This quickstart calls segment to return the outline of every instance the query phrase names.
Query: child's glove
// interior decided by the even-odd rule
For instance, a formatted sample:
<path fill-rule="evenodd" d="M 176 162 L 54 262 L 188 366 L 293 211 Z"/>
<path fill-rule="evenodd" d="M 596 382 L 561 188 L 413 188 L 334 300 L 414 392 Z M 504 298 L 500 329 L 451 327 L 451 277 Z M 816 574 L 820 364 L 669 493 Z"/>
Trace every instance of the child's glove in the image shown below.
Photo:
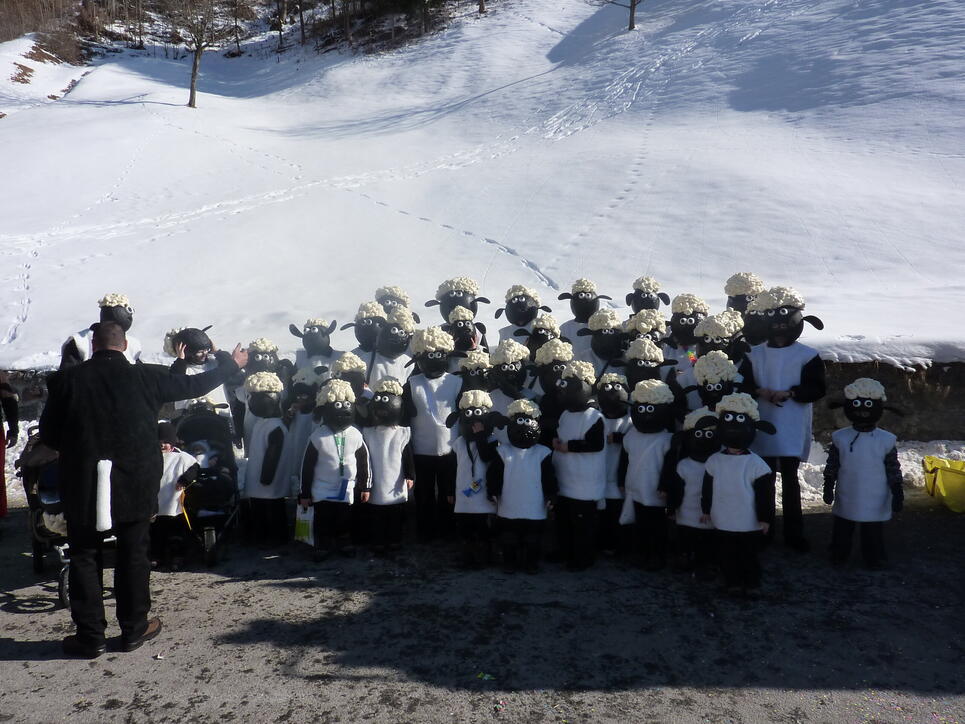
<path fill-rule="evenodd" d="M 834 502 L 833 488 L 825 485 L 823 493 L 823 500 L 825 504 L 830 505 Z"/>

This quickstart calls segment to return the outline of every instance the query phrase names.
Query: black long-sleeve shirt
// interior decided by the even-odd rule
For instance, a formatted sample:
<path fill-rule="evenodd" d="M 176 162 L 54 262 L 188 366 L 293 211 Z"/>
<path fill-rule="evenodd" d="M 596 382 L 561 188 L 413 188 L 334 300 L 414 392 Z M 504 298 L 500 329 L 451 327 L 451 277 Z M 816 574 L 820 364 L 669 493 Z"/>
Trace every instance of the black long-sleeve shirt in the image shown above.
<path fill-rule="evenodd" d="M 569 440 L 565 442 L 570 453 L 588 453 L 599 452 L 604 449 L 605 441 L 605 426 L 602 417 L 589 428 L 582 439 Z"/>

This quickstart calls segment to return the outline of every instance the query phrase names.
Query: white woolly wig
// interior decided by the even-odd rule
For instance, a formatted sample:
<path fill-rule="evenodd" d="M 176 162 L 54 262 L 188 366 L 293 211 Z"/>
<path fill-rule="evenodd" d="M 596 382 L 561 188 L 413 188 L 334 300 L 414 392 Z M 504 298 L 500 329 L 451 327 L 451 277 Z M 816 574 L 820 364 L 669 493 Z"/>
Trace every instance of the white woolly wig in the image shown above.
<path fill-rule="evenodd" d="M 334 374 L 343 374 L 347 372 L 357 371 L 365 374 L 367 371 L 367 367 L 364 361 L 352 352 L 344 352 L 331 366 L 331 372 Z"/>
<path fill-rule="evenodd" d="M 634 340 L 630 345 L 624 355 L 625 359 L 632 360 L 642 360 L 660 363 L 664 361 L 664 355 L 661 349 L 648 337 L 642 336 Z"/>
<path fill-rule="evenodd" d="M 472 370 L 486 370 L 492 367 L 490 356 L 485 350 L 478 349 L 467 352 L 465 357 L 460 359 L 458 365 L 459 369 L 467 371 Z"/>
<path fill-rule="evenodd" d="M 98 301 L 98 305 L 100 308 L 121 306 L 122 307 L 130 307 L 130 300 L 126 295 L 119 293 L 108 293 Z"/>
<path fill-rule="evenodd" d="M 766 311 L 783 307 L 788 307 L 803 310 L 805 309 L 805 301 L 802 295 L 791 287 L 777 286 L 769 289 L 757 296 L 749 305 L 748 309 L 751 310 L 753 304 L 753 311 Z"/>
<path fill-rule="evenodd" d="M 401 287 L 392 285 L 386 285 L 378 288 L 375 293 L 376 300 L 388 297 L 392 297 L 402 302 L 406 308 L 411 306 L 411 300 L 409 296 Z"/>
<path fill-rule="evenodd" d="M 724 352 L 717 350 L 712 350 L 696 360 L 693 369 L 695 378 L 700 385 L 714 384 L 720 382 L 734 382 L 738 376 L 738 368 L 727 356 Z"/>
<path fill-rule="evenodd" d="M 441 300 L 449 291 L 463 291 L 475 297 L 479 295 L 479 286 L 475 280 L 466 276 L 460 276 L 458 277 L 450 278 L 439 285 L 435 297 L 437 300 Z"/>
<path fill-rule="evenodd" d="M 728 296 L 754 296 L 764 291 L 765 285 L 763 281 L 756 275 L 750 272 L 738 272 L 728 278 L 725 284 L 725 294 Z"/>
<path fill-rule="evenodd" d="M 472 311 L 462 306 L 456 306 L 450 313 L 448 317 L 448 322 L 451 324 L 460 321 L 472 321 L 474 318 Z"/>
<path fill-rule="evenodd" d="M 537 420 L 541 415 L 541 409 L 534 403 L 527 399 L 518 399 L 511 402 L 507 409 L 507 416 L 519 415 L 523 415 Z"/>
<path fill-rule="evenodd" d="M 349 402 L 354 403 L 356 399 L 351 386 L 347 381 L 333 378 L 328 380 L 319 390 L 316 396 L 316 405 L 321 406 L 331 403 L 338 402 Z"/>
<path fill-rule="evenodd" d="M 529 356 L 529 351 L 527 347 L 512 339 L 505 339 L 499 343 L 490 356 L 490 361 L 492 365 L 511 364 L 527 360 Z"/>
<path fill-rule="evenodd" d="M 632 391 L 631 398 L 634 403 L 649 404 L 668 404 L 673 403 L 674 399 L 673 393 L 669 386 L 662 381 L 653 379 L 647 379 L 637 383 Z"/>
<path fill-rule="evenodd" d="M 646 334 L 654 330 L 658 331 L 663 335 L 666 331 L 666 321 L 658 310 L 648 309 L 644 309 L 631 316 L 624 325 L 626 331 L 634 329 L 641 334 Z"/>
<path fill-rule="evenodd" d="M 726 412 L 738 414 L 744 414 L 756 421 L 760 419 L 757 402 L 748 393 L 735 393 L 724 396 L 717 404 L 715 408 L 718 415 L 719 416 Z"/>
<path fill-rule="evenodd" d="M 266 338 L 257 338 L 250 343 L 248 348 L 250 352 L 255 352 L 269 354 L 277 354 L 279 347 Z"/>
<path fill-rule="evenodd" d="M 573 359 L 573 348 L 571 344 L 562 341 L 558 339 L 553 339 L 548 341 L 537 349 L 534 360 L 538 366 L 546 366 L 558 361 L 566 363 Z"/>
<path fill-rule="evenodd" d="M 353 320 L 357 322 L 367 318 L 376 318 L 386 320 L 386 313 L 382 305 L 377 302 L 371 301 L 360 304 Z"/>
<path fill-rule="evenodd" d="M 276 374 L 269 372 L 258 372 L 246 378 L 244 385 L 246 392 L 251 393 L 268 393 L 279 394 L 284 390 L 284 386 L 281 380 Z"/>
<path fill-rule="evenodd" d="M 592 314 L 589 319 L 587 325 L 590 330 L 595 332 L 607 329 L 621 329 L 622 325 L 615 311 L 609 308 L 605 308 L 597 311 Z"/>
<path fill-rule="evenodd" d="M 420 356 L 430 352 L 442 352 L 451 353 L 454 349 L 454 341 L 452 337 L 440 327 L 436 326 L 432 326 L 422 330 L 416 330 L 411 340 L 410 347 L 414 356 Z"/>
<path fill-rule="evenodd" d="M 711 411 L 706 407 L 701 407 L 688 413 L 684 418 L 682 425 L 682 430 L 693 430 L 698 422 L 704 418 L 709 418 L 716 419 L 717 417 L 716 413 Z"/>
<path fill-rule="evenodd" d="M 401 307 L 396 307 L 387 315 L 387 323 L 397 326 L 408 334 L 412 334 L 416 331 L 414 315 L 407 308 Z"/>
<path fill-rule="evenodd" d="M 517 296 L 526 296 L 534 300 L 537 306 L 541 305 L 540 296 L 536 290 L 522 285 L 517 284 L 508 289 L 505 296 L 505 301 L 507 302 L 511 299 Z"/>
<path fill-rule="evenodd" d="M 562 373 L 562 378 L 574 378 L 582 380 L 592 387 L 596 381 L 596 375 L 594 367 L 591 363 L 580 360 L 571 360 L 566 365 Z"/>
<path fill-rule="evenodd" d="M 858 398 L 876 400 L 883 402 L 887 400 L 885 389 L 883 385 L 876 380 L 869 378 L 859 378 L 844 388 L 844 394 L 847 399 L 854 400 Z"/>
<path fill-rule="evenodd" d="M 646 294 L 655 294 L 660 291 L 661 287 L 660 283 L 654 278 L 650 276 L 642 276 L 633 281 L 633 289 Z"/>
<path fill-rule="evenodd" d="M 311 365 L 307 365 L 296 371 L 292 378 L 292 384 L 300 384 L 308 386 L 314 386 L 320 384 L 322 380 L 321 376 L 315 371 L 315 367 Z"/>
<path fill-rule="evenodd" d="M 533 323 L 533 329 L 545 329 L 553 333 L 558 336 L 560 335 L 560 328 L 558 322 L 552 315 L 543 313 L 537 316 Z"/>
<path fill-rule="evenodd" d="M 580 278 L 573 282 L 571 286 L 571 294 L 577 294 L 581 292 L 585 292 L 597 295 L 597 285 L 592 281 L 585 278 Z"/>
<path fill-rule="evenodd" d="M 379 379 L 375 384 L 373 388 L 373 393 L 378 394 L 389 394 L 398 396 L 402 396 L 403 392 L 403 387 L 399 380 L 391 376 L 386 376 Z"/>
<path fill-rule="evenodd" d="M 744 325 L 742 314 L 734 310 L 726 310 L 715 315 L 704 318 L 696 325 L 695 332 L 696 337 L 706 337 L 725 339 L 731 338 L 740 332 Z"/>
<path fill-rule="evenodd" d="M 303 326 L 303 332 L 308 330 L 311 327 L 318 327 L 328 329 L 329 323 L 327 319 L 321 318 L 308 318 Z"/>
<path fill-rule="evenodd" d="M 480 390 L 471 390 L 462 393 L 459 399 L 459 409 L 463 410 L 471 408 L 486 408 L 488 409 L 493 407 L 493 402 L 490 396 L 487 392 Z"/>
<path fill-rule="evenodd" d="M 672 313 L 689 315 L 694 314 L 700 314 L 707 315 L 709 312 L 709 307 L 706 302 L 694 294 L 685 293 L 676 296 L 672 302 L 671 309 Z"/>
<path fill-rule="evenodd" d="M 179 332 L 183 331 L 184 327 L 179 328 L 173 328 L 166 333 L 163 343 L 163 350 L 169 357 L 177 357 L 177 351 L 175 347 L 174 339 Z"/>

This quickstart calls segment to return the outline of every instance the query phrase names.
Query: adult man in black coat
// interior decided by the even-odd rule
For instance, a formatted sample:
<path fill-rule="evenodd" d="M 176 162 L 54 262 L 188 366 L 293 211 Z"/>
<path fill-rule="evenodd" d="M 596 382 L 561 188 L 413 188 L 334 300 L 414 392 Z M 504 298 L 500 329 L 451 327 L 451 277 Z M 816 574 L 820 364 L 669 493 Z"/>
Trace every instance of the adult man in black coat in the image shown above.
<path fill-rule="evenodd" d="M 96 502 L 98 461 L 110 460 L 111 514 L 117 545 L 114 589 L 121 635 L 121 650 L 132 651 L 161 632 L 160 618 L 146 619 L 150 608 L 149 526 L 151 517 L 156 514 L 162 459 L 157 437 L 157 417 L 163 403 L 202 396 L 219 385 L 247 363 L 247 352 L 238 345 L 231 355 L 219 351 L 219 368 L 194 376 L 173 375 L 164 367 L 128 362 L 124 354 L 127 344 L 124 329 L 115 322 L 102 322 L 94 328 L 92 359 L 52 375 L 48 380 L 49 398 L 40 420 L 41 442 L 58 451 L 61 497 L 67 523 L 70 548 L 70 602 L 77 633 L 64 639 L 64 652 L 70 655 L 93 658 L 105 652 L 105 621 L 99 561 L 104 534 L 96 530 Z"/>

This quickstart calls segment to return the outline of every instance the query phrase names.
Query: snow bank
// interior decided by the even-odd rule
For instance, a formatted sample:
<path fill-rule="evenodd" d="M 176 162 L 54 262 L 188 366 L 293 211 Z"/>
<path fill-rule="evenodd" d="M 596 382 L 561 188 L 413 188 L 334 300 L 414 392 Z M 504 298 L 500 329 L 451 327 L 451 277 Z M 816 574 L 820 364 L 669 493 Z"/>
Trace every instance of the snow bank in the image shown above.
<path fill-rule="evenodd" d="M 36 44 L 37 38 L 34 33 L 0 44 L 0 118 L 34 107 L 53 103 L 68 94 L 89 69 L 84 66 L 74 66 L 61 61 L 42 50 Z"/>

